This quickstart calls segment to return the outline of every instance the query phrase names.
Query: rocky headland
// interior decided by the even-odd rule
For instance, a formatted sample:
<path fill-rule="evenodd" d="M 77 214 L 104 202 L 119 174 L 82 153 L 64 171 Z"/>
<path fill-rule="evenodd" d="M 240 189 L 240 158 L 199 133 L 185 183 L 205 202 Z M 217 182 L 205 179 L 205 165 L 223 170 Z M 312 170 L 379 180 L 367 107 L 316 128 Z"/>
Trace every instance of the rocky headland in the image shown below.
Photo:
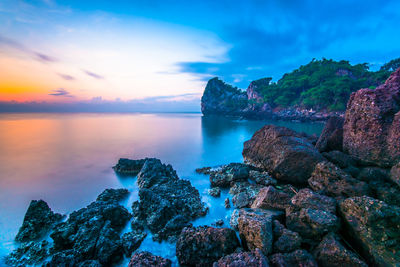
<path fill-rule="evenodd" d="M 172 167 L 152 158 L 137 160 L 121 159 L 114 168 L 116 172 L 137 177 L 140 198 L 128 209 L 120 203 L 131 193 L 125 189 L 107 189 L 91 204 L 65 217 L 52 211 L 44 201 L 32 201 L 16 238 L 20 246 L 7 257 L 6 262 L 13 266 L 35 265 L 52 266 L 109 266 L 121 264 L 123 259 L 130 259 L 129 266 L 170 266 L 175 263 L 184 266 L 304 266 L 400 266 L 400 93 L 400 68 L 384 84 L 375 89 L 361 89 L 351 95 L 344 118 L 336 117 L 330 118 L 319 138 L 296 132 L 286 128 L 267 124 L 255 133 L 250 140 L 244 143 L 243 153 L 244 163 L 233 163 L 216 167 L 204 167 L 196 170 L 210 180 L 210 194 L 224 202 L 227 209 L 233 208 L 229 226 L 219 224 L 194 227 L 191 222 L 198 217 L 206 215 L 207 210 L 198 191 L 188 181 L 180 179 Z M 156 241 L 165 240 L 176 244 L 177 263 L 138 249 L 149 232 Z M 229 190 L 229 198 L 221 198 L 221 190 Z"/>

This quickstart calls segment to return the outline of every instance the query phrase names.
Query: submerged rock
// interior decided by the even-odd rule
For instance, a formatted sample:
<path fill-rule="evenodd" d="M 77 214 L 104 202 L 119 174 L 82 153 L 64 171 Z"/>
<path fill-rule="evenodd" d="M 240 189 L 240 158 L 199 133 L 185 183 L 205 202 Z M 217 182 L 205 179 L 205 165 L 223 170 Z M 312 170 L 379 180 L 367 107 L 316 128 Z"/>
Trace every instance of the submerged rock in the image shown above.
<path fill-rule="evenodd" d="M 232 229 L 226 228 L 216 228 L 203 226 L 205 227 L 187 227 L 183 229 L 176 244 L 176 255 L 180 265 L 187 266 L 212 266 L 213 263 L 221 258 L 234 252 L 240 245 L 239 241 L 236 236 L 236 234 Z"/>
<path fill-rule="evenodd" d="M 400 208 L 396 206 L 390 206 L 383 202 L 367 196 L 357 197 L 349 198 L 339 203 L 340 213 L 345 222 L 346 232 L 349 236 L 349 241 L 353 242 L 354 247 L 358 248 L 362 256 L 373 266 L 394 266 L 400 262 Z"/>
<path fill-rule="evenodd" d="M 324 160 L 322 156 L 304 135 L 295 132 L 287 128 L 273 125 L 266 125 L 255 133 L 252 138 L 244 143 L 244 148 L 242 153 L 245 161 L 250 163 L 258 167 L 263 168 L 273 175 L 277 179 L 284 182 L 296 184 L 306 184 L 308 179 L 313 171 L 316 164 Z"/>
<path fill-rule="evenodd" d="M 354 93 L 352 93 L 348 102 L 343 129 L 343 147 L 346 152 L 357 157 L 366 162 L 383 167 L 389 167 L 399 162 L 400 158 L 400 68 L 392 73 L 385 83 L 374 90 L 368 89 L 361 89 Z"/>
<path fill-rule="evenodd" d="M 260 249 L 266 256 L 272 252 L 273 238 L 273 220 L 277 219 L 283 216 L 283 213 L 279 211 L 273 211 L 257 209 L 240 209 L 238 219 L 238 227 L 240 236 L 243 243 L 245 247 L 247 247 L 251 250 Z"/>
<path fill-rule="evenodd" d="M 314 251 L 314 255 L 319 265 L 329 267 L 340 267 L 344 266 L 353 267 L 366 267 L 368 266 L 365 262 L 361 261 L 355 253 L 348 250 L 338 241 L 338 237 L 332 234 L 327 234 Z"/>
<path fill-rule="evenodd" d="M 354 196 L 360 196 L 368 194 L 368 186 L 366 183 L 353 178 L 348 174 L 333 164 L 329 162 L 319 162 L 316 166 L 308 182 L 311 188 L 315 191 L 319 193 L 327 195 L 333 197 L 344 198 Z"/>
<path fill-rule="evenodd" d="M 262 253 L 259 249 L 254 250 L 256 251 L 248 252 L 244 252 L 234 253 L 226 256 L 220 259 L 212 265 L 214 267 L 265 267 L 269 267 L 268 260 Z"/>
<path fill-rule="evenodd" d="M 163 258 L 159 256 L 156 256 L 146 251 L 142 251 L 144 252 L 138 252 L 133 255 L 129 263 L 128 267 L 151 267 L 155 266 L 162 267 L 170 267 L 172 262 L 168 259 Z"/>
<path fill-rule="evenodd" d="M 304 250 L 296 250 L 296 251 L 289 253 L 280 253 L 274 254 L 270 256 L 270 265 L 276 267 L 287 267 L 291 266 L 312 267 L 316 267 L 318 266 L 316 262 L 311 254 Z"/>
<path fill-rule="evenodd" d="M 325 152 L 328 151 L 337 150 L 341 151 L 342 150 L 343 138 L 343 127 L 344 119 L 340 117 L 333 117 L 329 118 L 316 144 L 316 148 L 321 152 Z"/>
<path fill-rule="evenodd" d="M 152 232 L 154 240 L 165 240 L 176 237 L 180 232 L 187 225 L 189 221 L 198 217 L 205 215 L 207 211 L 205 204 L 201 202 L 200 194 L 197 189 L 193 187 L 189 181 L 179 179 L 175 171 L 173 170 L 171 165 L 162 164 L 160 160 L 156 159 L 147 159 L 142 169 L 138 175 L 139 197 L 140 200 L 138 204 L 137 215 L 138 220 L 143 220 Z"/>
<path fill-rule="evenodd" d="M 23 223 L 19 230 L 15 240 L 21 242 L 33 241 L 38 239 L 44 236 L 55 224 L 63 219 L 63 215 L 55 213 L 51 210 L 46 202 L 42 200 L 32 200 L 25 215 Z"/>
<path fill-rule="evenodd" d="M 113 168 L 115 172 L 121 175 L 126 175 L 135 176 L 139 173 L 143 166 L 146 160 L 147 159 L 133 160 L 125 158 L 120 158 L 118 162 Z"/>

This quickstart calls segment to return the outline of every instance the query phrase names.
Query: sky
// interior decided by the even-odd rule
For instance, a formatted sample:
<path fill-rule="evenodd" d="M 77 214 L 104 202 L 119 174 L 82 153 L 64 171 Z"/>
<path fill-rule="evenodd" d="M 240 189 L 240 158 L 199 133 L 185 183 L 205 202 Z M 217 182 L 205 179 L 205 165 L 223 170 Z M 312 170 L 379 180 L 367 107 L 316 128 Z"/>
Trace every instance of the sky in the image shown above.
<path fill-rule="evenodd" d="M 315 58 L 344 59 L 354 64 L 367 62 L 375 70 L 384 63 L 400 56 L 400 1 L 305 0 L 278 0 L 274 1 L 248 0 L 192 1 L 146 0 L 34 0 L 0 0 L 0 111 L 17 110 L 34 110 L 40 107 L 45 110 L 58 110 L 173 111 L 199 111 L 201 95 L 208 79 L 217 76 L 229 83 L 245 89 L 251 81 L 264 77 L 272 77 L 276 81 L 284 74 Z"/>

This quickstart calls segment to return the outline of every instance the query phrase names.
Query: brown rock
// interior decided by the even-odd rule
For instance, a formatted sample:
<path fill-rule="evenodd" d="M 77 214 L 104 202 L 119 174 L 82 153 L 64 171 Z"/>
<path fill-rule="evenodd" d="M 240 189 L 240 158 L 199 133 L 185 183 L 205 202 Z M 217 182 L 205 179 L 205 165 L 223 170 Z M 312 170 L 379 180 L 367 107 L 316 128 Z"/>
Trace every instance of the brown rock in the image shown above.
<path fill-rule="evenodd" d="M 164 267 L 170 267 L 172 262 L 168 259 L 163 258 L 159 256 L 156 256 L 148 252 L 144 251 L 145 252 L 139 252 L 134 254 L 131 259 L 129 263 L 128 267 L 139 267 L 137 266 L 144 267 L 151 267 L 155 266 Z"/>
<path fill-rule="evenodd" d="M 311 254 L 304 250 L 296 250 L 296 251 L 289 253 L 281 253 L 273 254 L 270 258 L 270 260 L 271 266 L 278 267 L 290 267 L 294 266 L 305 267 L 316 267 L 318 266 Z"/>
<path fill-rule="evenodd" d="M 368 89 L 361 89 L 351 95 L 347 107 L 343 129 L 343 149 L 350 154 L 355 156 L 366 162 L 384 167 L 392 166 L 400 160 L 400 69 L 397 69 L 388 79 L 385 83 L 374 90 Z"/>
<path fill-rule="evenodd" d="M 256 251 L 250 252 L 241 252 L 228 255 L 222 258 L 213 264 L 213 267 L 268 267 L 268 260 L 262 253 L 259 249 L 254 250 Z"/>
<path fill-rule="evenodd" d="M 331 117 L 327 122 L 316 144 L 316 148 L 321 152 L 324 152 L 333 150 L 337 150 L 341 151 L 343 147 L 343 127 L 344 119 L 340 117 Z"/>
<path fill-rule="evenodd" d="M 355 253 L 348 250 L 338 241 L 338 237 L 332 234 L 328 234 L 320 243 L 316 248 L 314 252 L 314 256 L 319 265 L 327 267 L 367 267 L 367 264 L 359 259 Z"/>
<path fill-rule="evenodd" d="M 267 186 L 269 187 L 262 188 L 258 194 L 251 207 L 251 208 L 272 209 L 276 209 L 285 210 L 286 208 L 290 203 L 290 199 L 291 199 L 290 195 L 289 195 L 282 191 L 277 190 L 276 188 L 272 186 Z"/>
<path fill-rule="evenodd" d="M 333 164 L 329 162 L 321 162 L 316 165 L 315 169 L 310 178 L 308 182 L 311 188 L 315 191 L 319 193 L 334 197 L 344 198 L 354 196 L 360 196 L 368 194 L 368 186 L 366 183 L 353 178 L 348 174 Z"/>
<path fill-rule="evenodd" d="M 386 203 L 367 196 L 355 197 L 347 199 L 339 203 L 340 213 L 344 220 L 346 228 L 346 232 L 349 236 L 348 240 L 352 243 L 353 247 L 358 248 L 360 253 L 371 266 L 396 266 L 400 261 L 400 207 L 387 205 Z"/>
<path fill-rule="evenodd" d="M 257 166 L 265 169 L 277 179 L 286 182 L 296 184 L 306 184 L 314 168 L 317 163 L 323 161 L 323 157 L 309 141 L 303 135 L 284 127 L 271 125 L 267 125 L 256 132 L 250 140 L 244 143 L 244 148 L 242 153 L 245 161 Z"/>

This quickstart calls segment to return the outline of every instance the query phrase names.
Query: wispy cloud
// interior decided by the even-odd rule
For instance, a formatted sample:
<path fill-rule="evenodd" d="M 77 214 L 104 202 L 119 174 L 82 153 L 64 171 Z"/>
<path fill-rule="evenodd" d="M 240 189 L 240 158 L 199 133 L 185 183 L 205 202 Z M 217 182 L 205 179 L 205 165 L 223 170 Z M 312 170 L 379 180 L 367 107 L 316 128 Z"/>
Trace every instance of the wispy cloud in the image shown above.
<path fill-rule="evenodd" d="M 87 70 L 83 70 L 83 72 L 89 76 L 90 76 L 96 79 L 104 79 L 105 77 L 101 75 L 95 73 Z"/>
<path fill-rule="evenodd" d="M 42 62 L 48 62 L 50 63 L 58 61 L 56 59 L 52 57 L 41 53 L 35 52 L 34 54 L 36 55 L 36 59 Z"/>
<path fill-rule="evenodd" d="M 72 76 L 67 74 L 58 73 L 59 76 L 63 79 L 69 81 L 75 80 L 76 79 Z"/>
<path fill-rule="evenodd" d="M 59 89 L 52 90 L 52 93 L 49 93 L 49 95 L 54 96 L 72 97 L 74 96 L 69 93 L 71 92 L 69 92 L 63 88 L 59 88 Z"/>

